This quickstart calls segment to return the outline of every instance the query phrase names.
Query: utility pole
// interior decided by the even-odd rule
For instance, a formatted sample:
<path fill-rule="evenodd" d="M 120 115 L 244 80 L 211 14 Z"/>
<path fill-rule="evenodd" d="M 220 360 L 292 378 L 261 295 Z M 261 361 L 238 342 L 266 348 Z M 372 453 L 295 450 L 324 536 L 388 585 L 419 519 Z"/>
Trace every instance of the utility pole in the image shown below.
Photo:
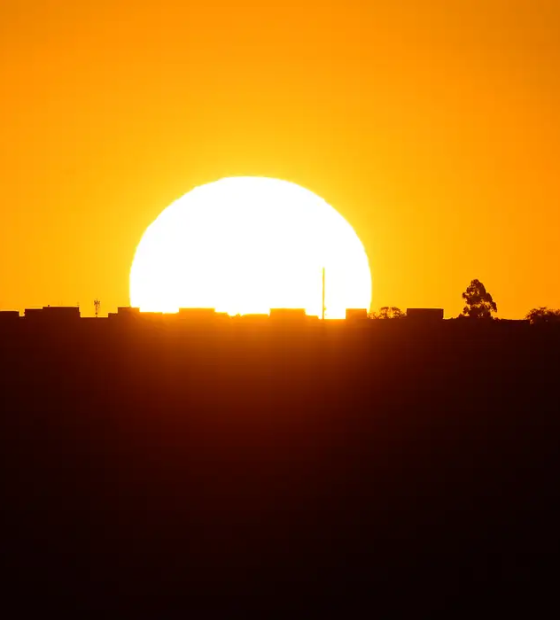
<path fill-rule="evenodd" d="M 322 270 L 322 306 L 321 304 L 322 312 L 322 320 L 326 319 L 325 318 L 325 267 L 323 267 Z"/>

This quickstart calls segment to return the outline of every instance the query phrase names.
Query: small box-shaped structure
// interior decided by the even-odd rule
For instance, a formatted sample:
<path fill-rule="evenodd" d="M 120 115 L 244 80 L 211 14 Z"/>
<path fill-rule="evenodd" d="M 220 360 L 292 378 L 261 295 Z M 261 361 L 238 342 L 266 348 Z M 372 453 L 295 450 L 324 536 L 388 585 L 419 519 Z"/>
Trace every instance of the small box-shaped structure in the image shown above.
<path fill-rule="evenodd" d="M 346 311 L 346 320 L 360 320 L 367 319 L 367 309 L 348 308 Z"/>
<path fill-rule="evenodd" d="M 136 307 L 118 307 L 117 313 L 109 313 L 108 318 L 112 320 L 126 320 L 133 319 L 139 317 L 140 313 L 140 309 Z"/>
<path fill-rule="evenodd" d="M 411 320 L 418 322 L 435 322 L 443 320 L 444 315 L 444 310 L 439 308 L 407 308 L 406 319 Z"/>
<path fill-rule="evenodd" d="M 11 323 L 18 320 L 20 316 L 18 311 L 0 311 L 0 323 L 3 324 L 7 323 Z"/>
<path fill-rule="evenodd" d="M 54 307 L 48 306 L 43 308 L 44 315 L 50 319 L 58 319 L 62 320 L 67 319 L 76 319 L 80 318 L 80 310 L 78 306 L 62 307 Z"/>
<path fill-rule="evenodd" d="M 118 310 L 118 315 L 125 316 L 134 316 L 139 315 L 140 311 L 141 310 L 137 307 L 119 307 Z"/>
<path fill-rule="evenodd" d="M 26 308 L 24 311 L 24 318 L 27 320 L 39 320 L 44 317 L 43 313 L 43 309 L 41 308 Z"/>
<path fill-rule="evenodd" d="M 62 307 L 47 306 L 40 309 L 25 309 L 24 316 L 25 320 L 41 321 L 39 322 L 60 323 L 70 321 L 74 321 L 80 319 L 80 310 L 78 306 Z"/>

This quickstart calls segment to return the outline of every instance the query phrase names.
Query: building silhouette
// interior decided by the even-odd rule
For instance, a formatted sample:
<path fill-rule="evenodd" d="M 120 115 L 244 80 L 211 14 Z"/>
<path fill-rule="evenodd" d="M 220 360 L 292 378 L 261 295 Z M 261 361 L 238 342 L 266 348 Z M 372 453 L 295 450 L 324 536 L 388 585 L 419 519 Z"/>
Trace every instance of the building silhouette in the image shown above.
<path fill-rule="evenodd" d="M 224 329 L 238 325 L 259 325 L 269 329 L 281 328 L 287 325 L 312 327 L 322 325 L 329 330 L 336 330 L 343 326 L 354 326 L 364 331 L 395 330 L 401 331 L 429 329 L 429 334 L 435 329 L 469 332 L 490 329 L 494 330 L 503 329 L 515 331 L 529 329 L 530 321 L 523 320 L 494 319 L 490 321 L 483 321 L 475 319 L 457 318 L 444 319 L 444 310 L 440 308 L 408 308 L 402 319 L 396 320 L 371 320 L 365 308 L 347 308 L 344 319 L 329 319 L 322 321 L 317 315 L 307 315 L 306 310 L 302 308 L 272 308 L 269 314 L 259 313 L 231 316 L 224 312 L 216 312 L 214 308 L 181 308 L 177 313 L 143 312 L 137 307 L 122 306 L 105 317 L 95 318 L 96 329 L 102 329 L 105 324 L 136 326 L 140 328 L 153 324 L 165 328 L 174 329 L 195 330 L 200 327 L 206 329 Z M 39 325 L 58 329 L 90 325 L 95 317 L 82 317 L 78 306 L 45 306 L 41 308 L 26 308 L 21 316 L 18 311 L 0 311 L 0 329 L 7 330 L 19 325 Z"/>
<path fill-rule="evenodd" d="M 51 323 L 55 322 L 60 323 L 79 320 L 81 316 L 79 307 L 75 306 L 62 307 L 50 306 L 46 306 L 42 308 L 38 308 L 26 309 L 24 313 L 24 318 L 28 321 L 43 323 L 47 322 Z"/>
<path fill-rule="evenodd" d="M 406 312 L 406 318 L 410 321 L 430 322 L 443 320 L 444 316 L 444 310 L 439 308 L 408 308 Z"/>
<path fill-rule="evenodd" d="M 353 320 L 351 321 L 359 320 L 363 320 L 368 318 L 368 314 L 367 309 L 363 308 L 358 309 L 354 308 L 350 308 L 346 310 L 345 316 L 346 320 Z"/>

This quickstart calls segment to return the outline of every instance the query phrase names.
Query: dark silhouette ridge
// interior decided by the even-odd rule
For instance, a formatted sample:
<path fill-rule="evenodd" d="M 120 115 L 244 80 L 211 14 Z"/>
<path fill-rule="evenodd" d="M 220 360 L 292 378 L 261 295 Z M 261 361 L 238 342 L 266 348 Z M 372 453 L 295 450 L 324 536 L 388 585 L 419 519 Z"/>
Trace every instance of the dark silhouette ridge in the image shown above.
<path fill-rule="evenodd" d="M 378 606 L 384 593 L 400 592 L 391 605 L 410 604 L 415 611 L 476 599 L 476 584 L 541 586 L 558 558 L 559 441 L 558 372 L 560 365 L 560 329 L 554 324 L 532 325 L 528 322 L 450 320 L 347 321 L 173 318 L 122 310 L 112 319 L 80 319 L 49 309 L 39 321 L 36 313 L 0 322 L 1 450 L 7 482 L 1 501 L 5 520 L 1 551 L 9 569 L 9 582 L 35 596 L 72 597 L 87 607 L 116 596 L 145 604 L 170 600 L 170 595 L 205 596 L 205 604 L 231 605 L 242 596 L 269 597 L 272 606 L 305 594 L 318 604 L 335 591 L 357 601 L 370 595 Z M 417 588 L 423 597 L 402 595 Z"/>

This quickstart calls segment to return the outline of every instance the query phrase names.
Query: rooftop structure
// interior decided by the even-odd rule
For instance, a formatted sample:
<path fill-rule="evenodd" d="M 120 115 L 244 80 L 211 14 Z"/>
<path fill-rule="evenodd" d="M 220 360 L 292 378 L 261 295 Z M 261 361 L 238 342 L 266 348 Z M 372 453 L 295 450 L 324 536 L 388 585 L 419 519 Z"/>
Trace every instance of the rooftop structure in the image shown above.
<path fill-rule="evenodd" d="M 0 321 L 3 322 L 18 320 L 20 316 L 18 311 L 0 311 Z"/>
<path fill-rule="evenodd" d="M 411 320 L 424 322 L 439 321 L 443 319 L 444 315 L 444 310 L 439 308 L 408 308 L 406 314 L 407 320 Z"/>
<path fill-rule="evenodd" d="M 346 320 L 363 320 L 368 318 L 368 314 L 367 309 L 348 308 L 350 309 L 346 309 L 346 315 L 345 313 Z"/>
<path fill-rule="evenodd" d="M 76 306 L 65 307 L 47 306 L 42 308 L 26 309 L 23 316 L 28 320 L 53 321 L 75 320 L 80 318 L 80 308 Z"/>
<path fill-rule="evenodd" d="M 137 315 L 140 313 L 140 309 L 137 307 L 118 307 L 118 314 L 121 315 Z"/>
<path fill-rule="evenodd" d="M 108 316 L 109 319 L 131 319 L 138 317 L 140 314 L 140 309 L 137 307 L 118 307 L 117 313 L 109 313 Z"/>
<path fill-rule="evenodd" d="M 277 325 L 287 322 L 302 325 L 318 322 L 319 316 L 308 316 L 304 308 L 271 308 L 269 314 L 263 313 L 232 316 L 224 312 L 216 312 L 214 308 L 180 308 L 177 313 L 141 312 L 138 307 L 119 307 L 117 312 L 109 313 L 107 318 L 112 321 L 116 319 L 126 322 L 131 321 L 135 323 L 142 318 L 147 322 L 154 321 L 160 324 L 176 325 L 180 324 L 194 328 L 198 325 L 207 326 L 242 323 L 247 324 L 251 323 Z M 47 306 L 42 308 L 30 308 L 25 310 L 24 316 L 25 322 L 44 322 L 61 324 L 67 321 L 73 322 L 81 318 L 79 306 L 64 307 Z M 440 322 L 444 319 L 444 310 L 440 308 L 407 308 L 406 322 L 429 324 Z M 341 324 L 347 321 L 353 323 L 357 322 L 366 327 L 370 325 L 366 308 L 347 308 L 344 319 L 327 321 L 330 325 Z M 14 321 L 20 317 L 17 311 L 0 311 L 0 320 L 4 324 L 9 321 Z M 101 323 L 106 319 L 100 318 Z"/>

